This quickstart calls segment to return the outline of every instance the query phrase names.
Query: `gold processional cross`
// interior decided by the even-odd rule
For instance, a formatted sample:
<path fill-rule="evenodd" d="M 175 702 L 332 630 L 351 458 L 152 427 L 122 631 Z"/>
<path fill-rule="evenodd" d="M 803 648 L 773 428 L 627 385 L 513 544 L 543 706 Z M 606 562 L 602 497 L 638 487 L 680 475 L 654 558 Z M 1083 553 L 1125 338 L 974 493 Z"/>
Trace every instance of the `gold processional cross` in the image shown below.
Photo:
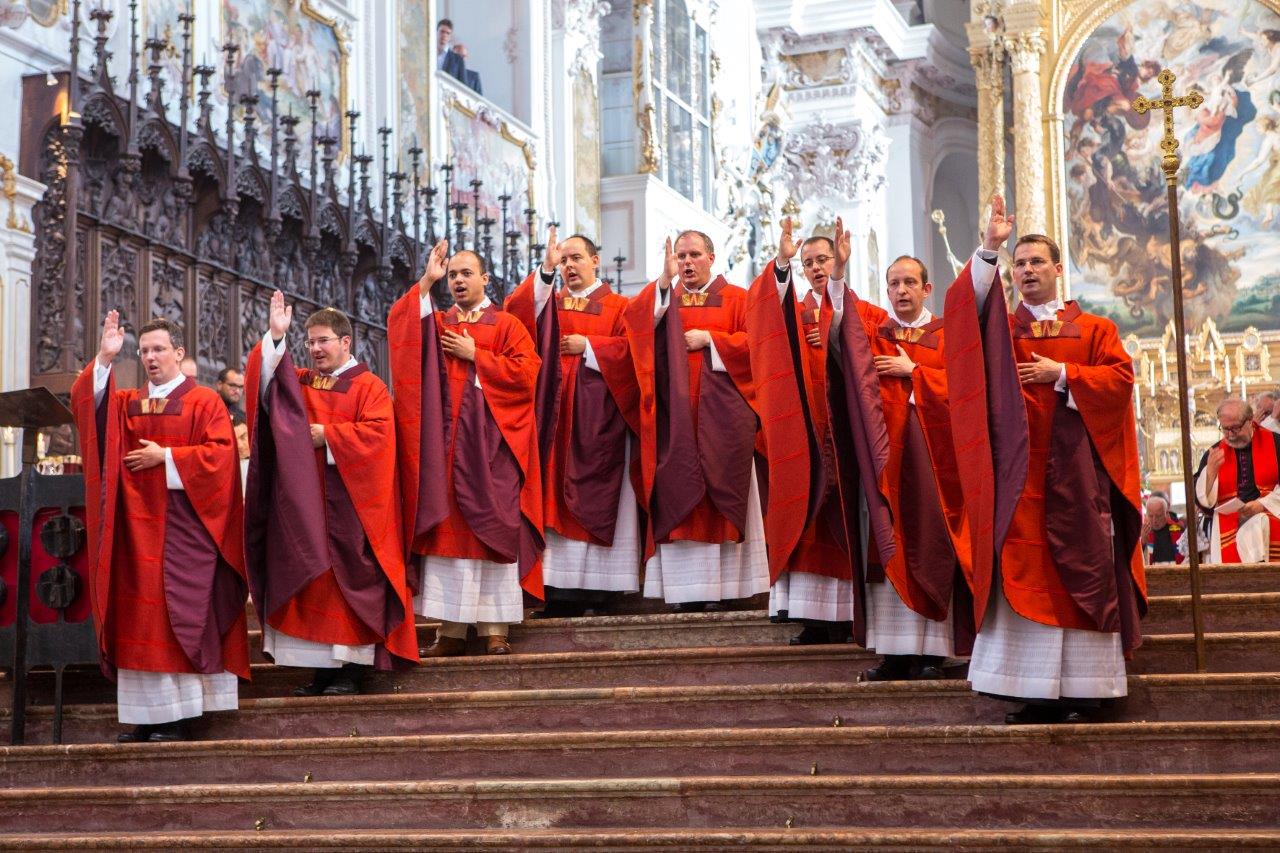
<path fill-rule="evenodd" d="M 1160 146 L 1165 153 L 1160 163 L 1166 177 L 1170 235 L 1170 279 L 1175 330 L 1177 370 L 1183 477 L 1186 500 L 1187 533 L 1196 663 L 1198 672 L 1206 672 L 1206 654 L 1201 596 L 1201 583 L 1197 512 L 1193 471 L 1190 415 L 1189 411 L 1183 299 L 1177 177 L 1180 161 L 1177 151 L 1179 143 L 1174 130 L 1174 110 L 1179 107 L 1199 108 L 1203 102 L 1203 95 L 1194 89 L 1184 96 L 1175 97 L 1173 93 L 1175 75 L 1166 67 L 1156 78 L 1162 87 L 1162 98 L 1156 101 L 1140 96 L 1133 100 L 1132 106 L 1141 115 L 1150 110 L 1163 110 L 1164 132 Z"/>
<path fill-rule="evenodd" d="M 1184 106 L 1195 110 L 1203 104 L 1203 97 L 1199 91 L 1193 90 L 1184 96 L 1177 97 L 1173 95 L 1174 74 L 1167 68 L 1160 72 L 1156 79 L 1162 85 L 1162 96 L 1160 100 L 1154 101 L 1142 96 L 1135 98 L 1132 103 L 1133 109 L 1140 114 L 1145 114 L 1150 110 L 1163 110 L 1164 134 L 1160 145 L 1165 154 L 1162 160 L 1162 168 L 1171 187 L 1175 181 L 1180 161 L 1176 152 L 1179 146 L 1174 130 L 1173 112 L 1175 108 Z"/>

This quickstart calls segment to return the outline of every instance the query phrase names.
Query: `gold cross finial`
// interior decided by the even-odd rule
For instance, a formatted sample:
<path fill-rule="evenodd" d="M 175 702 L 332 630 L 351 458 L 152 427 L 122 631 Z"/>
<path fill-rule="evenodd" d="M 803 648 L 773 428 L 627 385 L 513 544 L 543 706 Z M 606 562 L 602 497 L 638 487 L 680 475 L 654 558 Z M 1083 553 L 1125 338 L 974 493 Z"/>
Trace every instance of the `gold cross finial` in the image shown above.
<path fill-rule="evenodd" d="M 1174 131 L 1173 112 L 1175 108 L 1183 106 L 1195 109 L 1201 106 L 1203 98 L 1200 92 L 1193 90 L 1184 96 L 1177 97 L 1173 95 L 1174 74 L 1167 68 L 1160 72 L 1157 78 L 1162 87 L 1162 98 L 1154 101 L 1142 96 L 1135 98 L 1132 103 L 1133 109 L 1140 114 L 1144 114 L 1149 110 L 1164 110 L 1164 135 L 1160 144 L 1165 153 L 1162 159 L 1162 168 L 1170 185 L 1175 183 L 1180 161 L 1176 152 L 1179 144 Z"/>

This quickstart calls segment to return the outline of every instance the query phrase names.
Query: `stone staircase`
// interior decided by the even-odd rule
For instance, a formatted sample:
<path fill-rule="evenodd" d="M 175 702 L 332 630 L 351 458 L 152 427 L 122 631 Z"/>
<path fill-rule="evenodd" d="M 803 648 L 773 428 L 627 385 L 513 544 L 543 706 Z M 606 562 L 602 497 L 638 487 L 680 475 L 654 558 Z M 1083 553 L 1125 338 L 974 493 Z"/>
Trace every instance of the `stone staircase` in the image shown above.
<path fill-rule="evenodd" d="M 94 671 L 70 675 L 63 744 L 0 748 L 0 849 L 511 849 L 947 849 L 1280 849 L 1280 567 L 1214 567 L 1204 571 L 1210 673 L 1195 674 L 1185 571 L 1154 569 L 1146 641 L 1131 666 L 1130 697 L 1102 723 L 1084 726 L 1003 726 L 1004 705 L 973 694 L 962 679 L 885 684 L 855 684 L 856 674 L 876 659 L 854 646 L 789 647 L 795 626 L 771 625 L 760 610 L 704 614 L 639 613 L 611 617 L 530 621 L 512 632 L 517 655 L 432 661 L 412 671 L 374 675 L 362 697 L 293 698 L 289 692 L 308 675 L 257 662 L 239 712 L 209 716 L 189 743 L 118 745 L 111 686 Z M 28 734 L 33 745 L 50 741 L 49 680 L 36 677 Z"/>

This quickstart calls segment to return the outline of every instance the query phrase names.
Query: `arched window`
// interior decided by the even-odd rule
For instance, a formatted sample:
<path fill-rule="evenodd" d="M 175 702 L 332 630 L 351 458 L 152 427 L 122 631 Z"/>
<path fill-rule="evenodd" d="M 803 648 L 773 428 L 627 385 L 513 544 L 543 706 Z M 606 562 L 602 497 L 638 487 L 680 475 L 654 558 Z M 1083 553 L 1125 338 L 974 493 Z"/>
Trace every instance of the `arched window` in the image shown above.
<path fill-rule="evenodd" d="M 654 137 L 660 148 L 658 177 L 678 192 L 705 209 L 711 205 L 711 127 L 710 52 L 708 33 L 691 18 L 684 0 L 651 0 L 649 39 L 653 50 L 647 83 L 654 108 Z M 602 171 L 605 177 L 636 173 L 638 165 L 636 110 L 633 87 L 634 50 L 638 36 L 632 2 L 615 0 L 602 23 L 601 50 Z"/>

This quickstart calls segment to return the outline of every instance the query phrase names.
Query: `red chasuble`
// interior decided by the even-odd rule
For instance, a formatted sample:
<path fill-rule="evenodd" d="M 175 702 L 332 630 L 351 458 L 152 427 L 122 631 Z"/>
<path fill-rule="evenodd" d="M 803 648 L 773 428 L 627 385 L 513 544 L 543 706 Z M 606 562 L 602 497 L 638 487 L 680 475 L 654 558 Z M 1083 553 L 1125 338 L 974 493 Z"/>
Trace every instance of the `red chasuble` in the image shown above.
<path fill-rule="evenodd" d="M 716 544 L 743 540 L 757 428 L 745 327 L 747 292 L 726 282 L 721 275 L 702 293 L 687 293 L 679 284 L 671 289 L 672 304 L 655 329 L 654 312 L 659 286 L 653 282 L 632 300 L 625 314 L 626 329 L 639 386 L 641 466 L 644 503 L 650 511 L 649 554 L 654 544 L 683 540 Z M 707 330 L 728 372 L 713 371 L 709 348 L 688 352 L 683 332 L 694 329 Z"/>
<path fill-rule="evenodd" d="M 1261 496 L 1268 496 L 1280 483 L 1280 436 L 1255 425 L 1250 451 L 1255 485 Z M 1224 440 L 1217 445 L 1224 450 L 1224 460 L 1218 475 L 1217 490 L 1219 505 L 1238 496 L 1238 475 L 1237 451 Z M 1230 563 L 1241 562 L 1236 539 L 1239 522 L 1239 513 L 1216 512 L 1219 527 L 1222 561 Z M 1280 518 L 1268 514 L 1270 532 L 1268 562 L 1280 562 Z"/>
<path fill-rule="evenodd" d="M 1002 590 L 1016 613 L 1034 621 L 1057 627 L 1121 633 L 1126 652 L 1141 644 L 1139 618 L 1145 610 L 1146 586 L 1139 545 L 1141 523 L 1136 426 L 1131 405 L 1133 365 L 1111 320 L 1082 312 L 1077 303 L 1069 301 L 1053 320 L 1036 321 L 1024 305 L 1009 316 L 997 281 L 979 317 L 967 269 L 947 293 L 948 374 L 956 455 L 967 462 L 960 472 L 973 547 L 975 619 L 981 627 L 992 576 L 991 556 L 999 549 Z M 1067 395 L 1056 392 L 1053 383 L 1018 385 L 1015 363 L 1032 361 L 1034 353 L 1066 364 L 1067 385 L 1079 411 L 1067 407 Z M 991 472 L 989 485 L 982 486 L 983 468 Z"/>
<path fill-rule="evenodd" d="M 916 613 L 935 621 L 945 620 L 955 596 L 960 595 L 965 611 L 956 622 L 956 639 L 961 649 L 972 641 L 967 583 L 956 583 L 959 567 L 955 542 L 963 540 L 963 507 L 952 441 L 943 357 L 943 321 L 940 317 L 919 328 L 904 327 L 884 309 L 859 301 L 857 315 L 867 333 L 874 355 L 897 356 L 899 346 L 917 366 L 910 378 L 879 376 L 879 384 L 890 449 L 886 473 L 887 494 L 894 518 L 894 536 L 898 546 L 894 557 L 883 565 L 883 573 L 905 604 Z"/>
<path fill-rule="evenodd" d="M 548 300 L 555 308 L 535 318 L 535 269 L 506 301 L 505 310 L 519 319 L 537 344 L 541 361 L 538 401 L 538 426 L 543 465 L 544 525 L 564 537 L 605 546 L 612 546 L 629 435 L 639 432 L 638 390 L 622 318 L 629 301 L 602 283 L 586 297 L 576 296 L 566 288 L 553 292 Z M 583 355 L 560 354 L 560 336 L 577 333 L 587 338 L 601 370 L 586 367 Z"/>
<path fill-rule="evenodd" d="M 394 666 L 393 658 L 416 663 L 417 645 L 409 585 L 406 574 L 396 474 L 395 440 L 391 401 L 385 384 L 360 363 L 335 377 L 295 368 L 287 352 L 268 387 L 266 411 L 260 407 L 261 343 L 251 352 L 246 370 L 248 417 L 254 454 L 251 460 L 247 493 L 246 553 L 256 601 L 268 625 L 289 635 L 322 644 L 377 645 L 375 664 L 384 669 Z M 312 447 L 309 424 L 324 424 L 326 441 L 336 463 L 328 466 L 325 449 Z"/>
<path fill-rule="evenodd" d="M 749 288 L 747 322 L 748 347 L 767 466 L 764 520 L 772 583 L 785 571 L 810 573 L 843 580 L 854 580 L 854 571 L 845 519 L 846 504 L 840 489 L 857 489 L 857 483 L 842 483 L 836 472 L 837 453 L 832 432 L 827 383 L 829 333 L 833 314 L 830 301 L 824 298 L 820 304 L 812 290 L 798 303 L 790 283 L 780 300 L 775 267 L 772 261 Z M 818 329 L 822 343 L 814 347 L 804 338 L 807 330 Z M 850 496 L 856 507 L 856 491 Z"/>
<path fill-rule="evenodd" d="M 456 306 L 421 317 L 416 287 L 395 303 L 388 317 L 388 331 L 405 521 L 411 553 L 519 564 L 523 589 L 540 598 L 542 594 L 540 561 L 543 525 L 541 474 L 533 403 L 540 362 L 528 333 L 518 319 L 491 306 L 463 313 Z M 448 356 L 440 349 L 439 336 L 446 328 L 459 333 L 463 328 L 477 342 L 475 363 Z"/>
<path fill-rule="evenodd" d="M 116 391 L 113 371 L 100 405 L 94 403 L 92 362 L 72 385 L 72 406 L 84 449 L 92 606 L 103 670 L 111 675 L 118 668 L 155 672 L 215 674 L 226 671 L 248 679 L 249 663 L 246 618 L 247 582 L 241 546 L 243 514 L 236 445 L 224 404 L 216 393 L 185 379 L 167 398 L 149 399 L 136 389 Z M 170 449 L 185 490 L 168 490 L 164 464 L 132 473 L 123 465 L 124 454 L 139 447 L 143 438 Z"/>

